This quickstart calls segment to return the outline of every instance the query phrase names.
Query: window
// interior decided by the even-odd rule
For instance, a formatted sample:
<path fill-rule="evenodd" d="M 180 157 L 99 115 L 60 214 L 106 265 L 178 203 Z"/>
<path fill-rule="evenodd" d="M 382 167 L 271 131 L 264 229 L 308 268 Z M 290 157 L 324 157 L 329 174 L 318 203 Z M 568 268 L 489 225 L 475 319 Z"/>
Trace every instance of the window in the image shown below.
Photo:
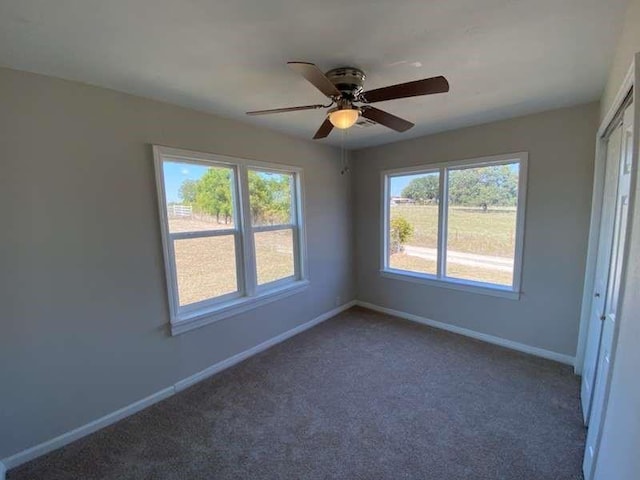
<path fill-rule="evenodd" d="M 156 146 L 154 151 L 172 329 L 174 334 L 235 314 L 266 302 L 294 293 L 307 285 L 303 257 L 303 236 L 300 169 L 245 160 Z"/>
<path fill-rule="evenodd" d="M 384 236 L 382 258 L 383 276 L 514 298 L 519 297 L 525 201 L 527 153 L 514 154 L 383 172 L 384 194 L 383 213 Z"/>
<path fill-rule="evenodd" d="M 294 247 L 297 242 L 293 203 L 293 197 L 295 178 L 292 173 L 278 173 L 262 170 L 249 169 L 248 173 L 252 229 L 254 237 L 255 258 L 257 271 L 257 286 L 267 285 L 272 282 L 295 278 L 295 264 Z"/>

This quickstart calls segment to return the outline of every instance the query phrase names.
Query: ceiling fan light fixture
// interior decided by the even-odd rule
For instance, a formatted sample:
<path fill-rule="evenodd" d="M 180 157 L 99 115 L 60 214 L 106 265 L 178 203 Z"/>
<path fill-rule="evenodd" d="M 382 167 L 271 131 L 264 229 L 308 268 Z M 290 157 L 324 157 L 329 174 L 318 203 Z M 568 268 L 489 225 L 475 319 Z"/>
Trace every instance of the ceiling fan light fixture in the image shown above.
<path fill-rule="evenodd" d="M 347 129 L 353 126 L 357 121 L 360 115 L 360 110 L 353 108 L 349 108 L 347 109 L 340 109 L 330 112 L 329 117 L 331 124 L 335 127 L 339 129 Z"/>

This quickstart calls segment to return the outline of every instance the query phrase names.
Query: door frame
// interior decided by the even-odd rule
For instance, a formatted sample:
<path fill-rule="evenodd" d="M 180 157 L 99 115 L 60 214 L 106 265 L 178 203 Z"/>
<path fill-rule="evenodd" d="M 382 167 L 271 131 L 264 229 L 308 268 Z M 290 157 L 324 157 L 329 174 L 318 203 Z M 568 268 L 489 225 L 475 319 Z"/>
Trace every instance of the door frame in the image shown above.
<path fill-rule="evenodd" d="M 596 150 L 590 224 L 581 310 L 578 342 L 574 366 L 574 372 L 578 375 L 582 375 L 588 332 L 596 270 L 596 265 L 598 252 L 601 217 L 603 202 L 605 171 L 607 148 L 606 132 L 629 93 L 634 88 L 634 94 L 638 92 L 634 87 L 636 83 L 636 65 L 640 64 L 634 58 L 612 104 L 599 126 L 596 137 Z M 637 148 L 638 142 L 637 135 L 634 136 L 634 161 L 637 155 Z M 634 134 L 638 132 L 637 118 L 634 118 Z M 634 99 L 636 113 L 638 111 L 637 94 Z M 629 213 L 631 217 L 633 204 L 631 204 Z M 634 172 L 632 172 L 632 183 L 634 180 Z"/>
<path fill-rule="evenodd" d="M 637 53 L 611 108 L 605 117 L 598 131 L 597 144 L 598 161 L 602 164 L 603 160 L 603 135 L 616 112 L 620 107 L 631 88 L 634 88 L 633 127 L 633 139 L 631 147 L 631 161 L 629 207 L 627 214 L 628 221 L 634 218 L 640 199 L 636 198 L 640 193 L 638 186 L 638 162 L 640 147 L 640 103 L 635 86 L 639 85 L 640 73 L 640 53 Z M 629 254 L 631 246 L 632 223 L 625 233 L 625 240 L 623 252 L 624 261 L 621 271 L 621 280 L 617 306 L 617 318 L 612 336 L 612 347 L 610 353 L 610 365 L 604 380 L 601 418 L 598 425 L 591 424 L 590 428 L 597 428 L 596 438 L 593 448 L 593 458 L 589 472 L 583 472 L 586 480 L 592 480 L 596 472 L 601 439 L 607 421 L 611 381 L 615 368 L 617 348 L 621 322 L 625 320 L 628 314 L 623 308 L 626 292 Z M 597 241 L 593 242 L 594 229 L 598 230 L 601 224 L 598 217 L 594 223 L 594 212 L 592 212 L 592 223 L 589 238 L 588 262 L 587 266 L 589 275 L 585 277 L 585 289 L 583 293 L 582 313 L 584 314 L 586 303 L 591 301 L 590 296 L 594 285 L 595 263 L 594 252 L 597 252 Z M 581 315 L 579 354 L 580 358 L 576 357 L 576 370 L 581 369 L 584 358 L 584 354 L 589 323 L 585 323 L 585 316 Z M 594 191 L 594 201 L 593 210 L 600 210 L 602 203 L 602 177 L 600 185 L 601 192 Z"/>

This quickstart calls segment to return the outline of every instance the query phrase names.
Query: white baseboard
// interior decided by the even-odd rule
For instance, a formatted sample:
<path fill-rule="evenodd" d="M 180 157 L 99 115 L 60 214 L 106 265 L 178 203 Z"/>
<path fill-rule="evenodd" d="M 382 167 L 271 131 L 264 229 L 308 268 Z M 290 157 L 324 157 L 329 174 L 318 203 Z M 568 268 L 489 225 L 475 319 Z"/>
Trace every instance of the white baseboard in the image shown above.
<path fill-rule="evenodd" d="M 29 461 L 66 445 L 72 442 L 110 425 L 122 419 L 140 411 L 174 394 L 174 387 L 168 387 L 140 400 L 75 429 L 64 433 L 56 437 L 30 448 L 24 450 L 2 460 L 7 469 L 11 469 Z"/>
<path fill-rule="evenodd" d="M 575 358 L 571 356 L 535 347 L 498 337 L 426 318 L 416 315 L 380 306 L 371 303 L 360 301 L 356 301 L 356 305 L 372 310 L 391 315 L 401 318 L 458 334 L 532 355 L 552 360 L 565 364 L 573 366 L 575 362 Z"/>
<path fill-rule="evenodd" d="M 565 355 L 459 327 L 403 312 L 360 301 L 351 301 L 247 350 L 234 355 L 149 396 L 75 429 L 1 460 L 0 465 L 0 480 L 4 480 L 6 469 L 11 469 L 66 445 L 142 410 L 242 361 L 311 328 L 328 319 L 356 305 L 376 311 L 466 336 L 515 350 L 564 363 L 570 365 L 574 365 L 574 357 Z"/>
<path fill-rule="evenodd" d="M 230 357 L 207 368 L 149 396 L 66 433 L 5 458 L 0 461 L 0 480 L 5 480 L 5 469 L 11 469 L 46 454 L 142 410 L 187 388 L 219 372 L 315 326 L 324 321 L 356 305 L 356 301 L 351 301 L 281 334 L 247 350 Z"/>

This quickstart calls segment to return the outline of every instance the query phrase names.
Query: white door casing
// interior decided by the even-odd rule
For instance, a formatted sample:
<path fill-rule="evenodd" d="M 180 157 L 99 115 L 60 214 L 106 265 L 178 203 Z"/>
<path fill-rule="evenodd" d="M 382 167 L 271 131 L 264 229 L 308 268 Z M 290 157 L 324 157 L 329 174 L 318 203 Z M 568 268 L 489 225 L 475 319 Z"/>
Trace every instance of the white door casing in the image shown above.
<path fill-rule="evenodd" d="M 588 334 L 582 371 L 581 398 L 584 423 L 588 425 L 593 395 L 593 388 L 597 373 L 597 362 L 601 338 L 602 326 L 602 317 L 604 313 L 604 308 L 613 240 L 616 199 L 617 195 L 620 158 L 622 146 L 622 118 L 620 118 L 618 126 L 611 130 L 607 139 L 604 187 L 595 275 L 591 301 L 591 308 L 589 320 Z"/>
<path fill-rule="evenodd" d="M 612 245 L 611 258 L 602 317 L 602 330 L 597 361 L 596 376 L 592 394 L 588 431 L 583 466 L 584 475 L 586 480 L 591 480 L 595 469 L 603 421 L 603 413 L 606 408 L 607 392 L 609 387 L 611 368 L 614 358 L 618 332 L 617 317 L 623 273 L 625 264 L 625 246 L 629 213 L 633 155 L 633 104 L 626 108 L 621 129 L 622 138 L 619 165 L 618 185 L 615 205 L 614 232 Z"/>

